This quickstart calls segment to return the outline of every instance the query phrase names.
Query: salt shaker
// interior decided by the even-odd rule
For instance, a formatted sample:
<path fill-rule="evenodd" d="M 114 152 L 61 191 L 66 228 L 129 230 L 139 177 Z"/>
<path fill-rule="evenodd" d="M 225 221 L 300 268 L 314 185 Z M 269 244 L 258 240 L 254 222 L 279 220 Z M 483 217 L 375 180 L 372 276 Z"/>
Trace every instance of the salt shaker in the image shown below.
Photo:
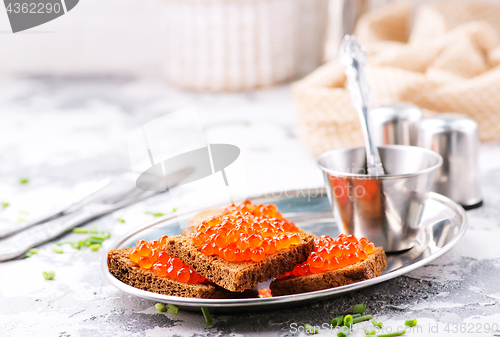
<path fill-rule="evenodd" d="M 432 190 L 448 197 L 463 206 L 466 210 L 475 208 L 482 205 L 482 200 L 480 191 L 479 180 L 478 157 L 479 147 L 478 126 L 476 122 L 470 118 L 464 115 L 451 113 L 445 113 L 436 115 L 432 117 L 424 119 L 419 123 L 418 130 L 418 145 L 432 150 L 440 154 L 443 158 L 443 165 L 437 170 Z"/>
<path fill-rule="evenodd" d="M 370 128 L 373 140 L 376 146 L 387 145 L 417 145 L 417 140 L 418 124 L 422 117 L 422 110 L 416 106 L 408 103 L 397 103 L 372 109 L 369 116 L 370 120 Z"/>

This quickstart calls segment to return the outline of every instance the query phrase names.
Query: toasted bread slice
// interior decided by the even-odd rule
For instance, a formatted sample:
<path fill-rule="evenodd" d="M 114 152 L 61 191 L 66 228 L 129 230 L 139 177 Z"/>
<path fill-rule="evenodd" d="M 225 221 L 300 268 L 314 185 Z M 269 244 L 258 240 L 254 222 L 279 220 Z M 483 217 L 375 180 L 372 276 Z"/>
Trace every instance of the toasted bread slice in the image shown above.
<path fill-rule="evenodd" d="M 196 228 L 201 224 L 201 222 L 212 216 L 214 216 L 218 215 L 221 211 L 220 209 L 211 209 L 199 213 L 192 217 L 189 222 L 187 228 L 183 229 L 182 234 L 185 236 L 190 236 L 196 232 Z"/>
<path fill-rule="evenodd" d="M 137 266 L 129 257 L 132 248 L 123 248 L 125 249 L 111 250 L 108 254 L 108 266 L 109 270 L 116 278 L 125 283 L 136 288 L 156 293 L 174 296 L 211 299 L 216 298 L 232 298 L 238 296 L 240 293 L 233 293 L 215 285 L 204 283 L 184 283 L 164 277 L 160 277 L 156 275 L 150 270 L 143 269 Z"/>
<path fill-rule="evenodd" d="M 293 270 L 296 264 L 300 263 L 305 261 L 314 248 L 314 236 L 301 232 L 299 235 L 301 240 L 299 244 L 277 252 L 271 255 L 266 255 L 261 262 L 229 262 L 217 256 L 208 256 L 202 253 L 190 237 L 180 236 L 174 236 L 169 238 L 165 247 L 166 252 L 170 255 L 179 258 L 182 262 L 190 267 L 201 275 L 218 285 L 228 290 L 235 292 L 240 292 L 253 287 L 260 283 Z"/>
<path fill-rule="evenodd" d="M 331 288 L 346 285 L 380 276 L 383 270 L 387 267 L 385 254 L 382 247 L 376 247 L 373 253 L 369 255 L 367 259 L 358 263 L 338 269 L 321 273 L 299 276 L 295 276 L 274 280 L 270 285 L 271 292 L 272 296 L 278 296 L 302 293 Z"/>

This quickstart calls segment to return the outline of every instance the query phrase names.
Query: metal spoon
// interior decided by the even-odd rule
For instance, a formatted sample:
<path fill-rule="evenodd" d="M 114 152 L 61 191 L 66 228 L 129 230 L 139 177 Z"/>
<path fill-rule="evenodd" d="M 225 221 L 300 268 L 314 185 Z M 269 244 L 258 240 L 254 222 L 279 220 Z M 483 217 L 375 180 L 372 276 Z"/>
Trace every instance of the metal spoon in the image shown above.
<path fill-rule="evenodd" d="M 344 67 L 348 82 L 348 88 L 354 105 L 358 113 L 364 137 L 367 159 L 367 165 L 368 175 L 375 176 L 379 176 L 384 175 L 384 171 L 378 151 L 371 138 L 368 123 L 368 114 L 370 109 L 369 105 L 370 97 L 370 89 L 365 77 L 364 71 L 366 64 L 366 54 L 353 35 L 346 35 L 343 40 L 339 52 L 339 58 L 341 63 Z"/>

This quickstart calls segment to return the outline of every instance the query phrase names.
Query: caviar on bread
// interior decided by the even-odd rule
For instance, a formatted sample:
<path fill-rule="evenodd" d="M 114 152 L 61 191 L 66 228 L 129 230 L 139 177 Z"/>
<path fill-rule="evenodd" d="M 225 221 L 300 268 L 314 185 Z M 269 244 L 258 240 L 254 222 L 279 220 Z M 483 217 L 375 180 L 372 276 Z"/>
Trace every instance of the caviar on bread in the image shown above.
<path fill-rule="evenodd" d="M 179 236 L 170 237 L 166 245 L 167 253 L 177 258 L 201 275 L 211 280 L 216 284 L 231 291 L 243 291 L 284 273 L 291 271 L 295 265 L 306 260 L 314 245 L 314 237 L 301 231 L 296 225 L 284 218 L 274 205 L 267 205 L 253 204 L 248 200 L 237 206 L 232 205 L 223 210 L 219 214 L 208 218 L 199 224 L 191 237 Z"/>
<path fill-rule="evenodd" d="M 315 240 L 315 249 L 303 263 L 296 265 L 292 271 L 284 274 L 270 284 L 270 288 L 272 296 L 286 295 L 320 290 L 350 284 L 379 276 L 387 266 L 385 253 L 381 247 L 375 247 L 373 243 L 364 238 L 358 239 L 352 235 L 341 234 L 336 240 L 325 235 Z"/>
<path fill-rule="evenodd" d="M 210 282 L 180 262 L 180 261 L 169 256 L 163 251 L 159 251 L 153 243 L 140 240 L 136 249 L 126 248 L 109 251 L 107 261 L 109 271 L 118 279 L 128 285 L 143 290 L 167 295 L 184 297 L 205 298 L 235 298 L 239 293 L 234 293 L 220 287 Z"/>

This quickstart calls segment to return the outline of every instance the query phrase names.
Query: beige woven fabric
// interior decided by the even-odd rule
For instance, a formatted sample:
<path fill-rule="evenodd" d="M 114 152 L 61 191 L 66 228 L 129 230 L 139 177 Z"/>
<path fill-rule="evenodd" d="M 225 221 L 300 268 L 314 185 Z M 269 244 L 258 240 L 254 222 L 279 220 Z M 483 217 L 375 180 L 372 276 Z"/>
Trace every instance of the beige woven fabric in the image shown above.
<path fill-rule="evenodd" d="M 414 11 L 409 5 L 399 3 L 376 12 L 368 13 L 360 19 L 356 29 L 356 35 L 365 48 L 369 56 L 367 77 L 372 89 L 372 107 L 397 102 L 411 102 L 421 107 L 428 114 L 439 112 L 457 112 L 466 114 L 478 122 L 481 141 L 500 140 L 500 5 L 484 3 L 451 1 L 423 5 Z M 316 155 L 333 148 L 363 144 L 362 135 L 356 114 L 345 86 L 346 80 L 340 65 L 335 61 L 321 67 L 302 80 L 292 85 L 302 134 Z"/>

